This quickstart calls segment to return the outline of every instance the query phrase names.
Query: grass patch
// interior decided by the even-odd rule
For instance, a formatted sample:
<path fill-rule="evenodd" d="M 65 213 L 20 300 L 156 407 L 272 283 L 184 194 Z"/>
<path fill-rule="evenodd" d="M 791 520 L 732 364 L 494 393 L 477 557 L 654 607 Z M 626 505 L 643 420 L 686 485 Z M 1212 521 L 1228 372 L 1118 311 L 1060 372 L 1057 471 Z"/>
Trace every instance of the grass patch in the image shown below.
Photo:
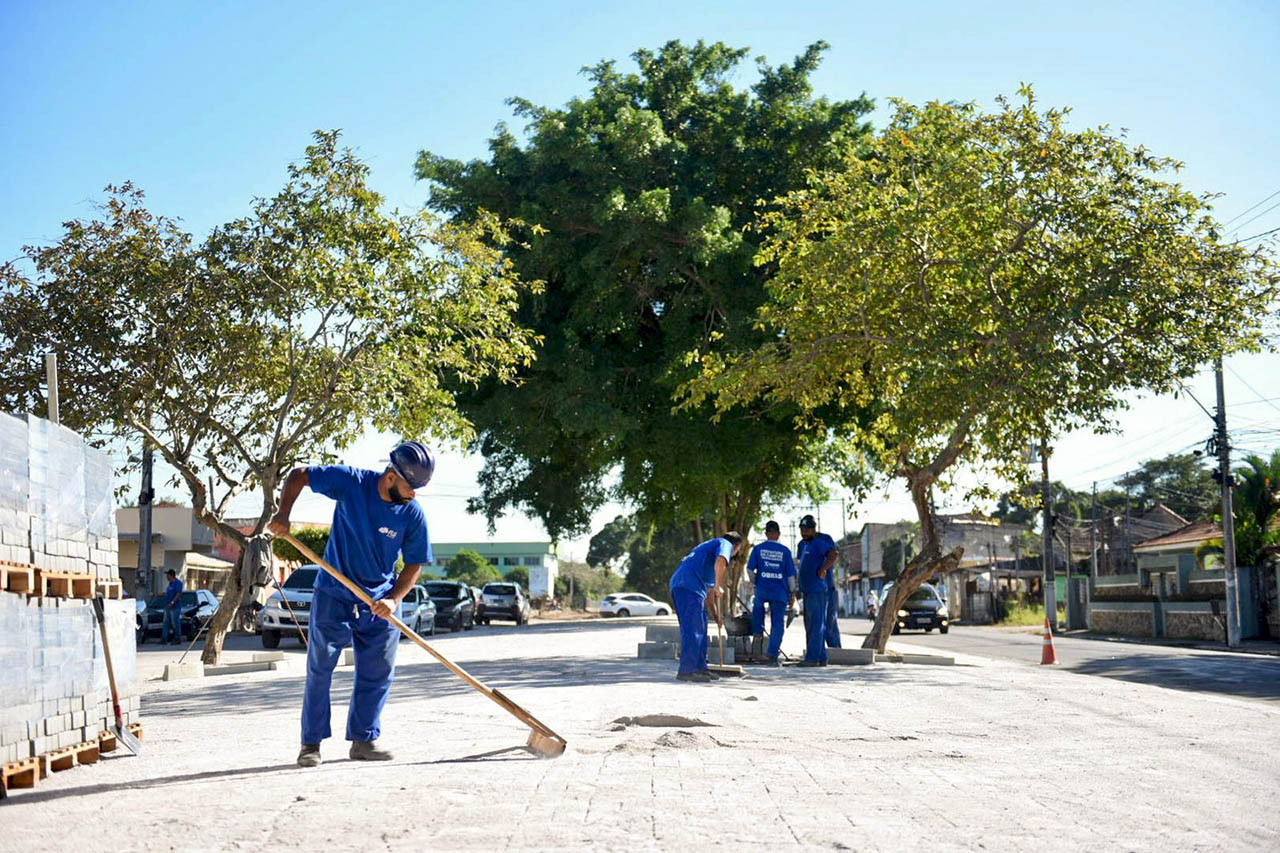
<path fill-rule="evenodd" d="M 1043 626 L 1045 619 L 1045 610 L 1043 606 L 1038 604 L 1031 604 L 1017 603 L 1008 607 L 1004 618 L 997 624 L 1008 626 Z"/>

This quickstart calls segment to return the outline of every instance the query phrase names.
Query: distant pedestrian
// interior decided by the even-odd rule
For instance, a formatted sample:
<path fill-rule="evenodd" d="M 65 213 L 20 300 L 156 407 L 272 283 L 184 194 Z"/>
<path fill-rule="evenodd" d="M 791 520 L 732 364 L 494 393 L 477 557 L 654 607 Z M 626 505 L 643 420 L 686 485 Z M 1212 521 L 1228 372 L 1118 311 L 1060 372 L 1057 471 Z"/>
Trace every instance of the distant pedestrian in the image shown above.
<path fill-rule="evenodd" d="M 751 572 L 755 591 L 752 616 L 753 653 L 763 646 L 765 608 L 767 603 L 770 617 L 769 643 L 765 656 L 766 662 L 777 665 L 785 626 L 786 610 L 794 600 L 797 585 L 795 564 L 790 550 L 779 542 L 780 525 L 772 519 L 765 524 L 766 540 L 753 547 L 746 569 Z"/>
<path fill-rule="evenodd" d="M 800 532 L 803 540 L 798 549 L 799 561 L 799 583 L 803 596 L 803 604 L 806 635 L 806 655 L 800 666 L 825 666 L 827 662 L 827 634 L 829 589 L 828 577 L 838 556 L 834 540 L 828 535 L 818 533 L 816 521 L 812 515 L 805 515 L 800 522 Z"/>
<path fill-rule="evenodd" d="M 169 580 L 163 599 L 163 616 L 161 636 L 161 644 L 168 644 L 171 631 L 174 643 L 181 643 L 181 599 L 184 588 L 183 582 L 177 578 L 176 571 L 171 569 L 166 571 L 166 576 Z"/>
<path fill-rule="evenodd" d="M 720 598 L 728 563 L 741 548 L 742 538 L 738 533 L 732 531 L 702 543 L 689 552 L 681 562 L 668 583 L 679 624 L 681 637 L 680 661 L 677 677 L 681 681 L 708 682 L 717 677 L 710 673 L 707 663 L 708 641 L 707 634 L 709 607 L 718 625 L 723 625 Z"/>

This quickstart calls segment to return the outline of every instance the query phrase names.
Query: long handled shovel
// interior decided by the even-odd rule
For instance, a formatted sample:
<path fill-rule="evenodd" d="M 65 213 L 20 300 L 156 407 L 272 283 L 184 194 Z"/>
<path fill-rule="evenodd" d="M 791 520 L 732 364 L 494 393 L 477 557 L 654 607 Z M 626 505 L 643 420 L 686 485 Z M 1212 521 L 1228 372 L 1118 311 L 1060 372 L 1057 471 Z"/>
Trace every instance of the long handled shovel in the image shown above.
<path fill-rule="evenodd" d="M 532 731 L 526 745 L 532 752 L 546 758 L 556 758 L 565 752 L 567 741 L 501 692 L 484 684 L 435 649 L 392 613 L 387 619 L 408 638 L 430 654 L 462 680 L 529 726 Z M 301 554 L 320 567 L 366 604 L 372 606 L 373 602 L 366 592 L 316 554 L 307 546 L 289 533 L 284 533 L 279 536 L 294 546 Z"/>
<path fill-rule="evenodd" d="M 93 611 L 101 633 L 105 663 L 107 671 L 115 720 L 115 730 L 118 741 L 123 743 L 134 755 L 139 755 L 142 749 L 140 741 L 125 727 L 116 684 L 109 645 L 108 631 L 105 622 L 104 606 L 102 596 L 98 596 L 92 599 Z"/>

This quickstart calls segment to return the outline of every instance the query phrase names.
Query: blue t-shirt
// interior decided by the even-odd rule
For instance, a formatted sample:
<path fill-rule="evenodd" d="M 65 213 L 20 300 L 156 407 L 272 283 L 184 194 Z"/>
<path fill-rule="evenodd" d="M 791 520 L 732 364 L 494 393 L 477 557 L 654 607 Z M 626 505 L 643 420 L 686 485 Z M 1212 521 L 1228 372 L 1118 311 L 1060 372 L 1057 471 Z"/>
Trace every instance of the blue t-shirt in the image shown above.
<path fill-rule="evenodd" d="M 779 542 L 767 540 L 756 545 L 753 549 L 747 564 L 747 569 L 755 574 L 755 596 L 762 601 L 785 602 L 790 599 L 790 590 L 787 578 L 796 576 L 796 570 L 790 550 Z"/>
<path fill-rule="evenodd" d="M 164 601 L 164 606 L 167 608 L 177 601 L 184 589 L 184 586 L 181 580 L 176 578 L 170 581 L 166 589 Z"/>
<path fill-rule="evenodd" d="M 383 597 L 393 588 L 396 578 L 395 565 L 398 555 L 402 554 L 406 565 L 430 563 L 432 556 L 425 517 L 418 503 L 399 504 L 383 500 L 378 491 L 379 472 L 345 466 L 316 466 L 308 469 L 309 483 L 312 490 L 337 501 L 324 558 L 376 600 Z M 316 590 L 354 603 L 357 599 L 338 581 L 322 571 L 317 578 Z"/>
<path fill-rule="evenodd" d="M 808 592 L 818 591 L 834 586 L 833 571 L 829 569 L 826 580 L 817 576 L 817 571 L 823 566 L 828 554 L 836 548 L 834 540 L 827 534 L 817 533 L 812 540 L 802 541 L 797 548 L 799 560 L 799 585 L 802 590 Z"/>
<path fill-rule="evenodd" d="M 715 586 L 715 563 L 717 557 L 724 557 L 727 563 L 732 557 L 733 546 L 727 539 L 715 538 L 696 546 L 682 561 L 670 580 L 670 589 L 682 588 L 701 593 Z"/>

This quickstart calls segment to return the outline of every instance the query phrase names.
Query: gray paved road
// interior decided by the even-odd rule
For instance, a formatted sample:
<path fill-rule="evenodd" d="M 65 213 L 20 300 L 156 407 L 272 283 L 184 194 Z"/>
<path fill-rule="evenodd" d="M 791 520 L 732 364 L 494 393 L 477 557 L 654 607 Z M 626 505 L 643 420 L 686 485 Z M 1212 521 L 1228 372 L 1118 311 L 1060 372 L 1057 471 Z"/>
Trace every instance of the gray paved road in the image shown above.
<path fill-rule="evenodd" d="M 1076 672 L 1197 692 L 1215 693 L 1280 704 L 1280 658 L 1274 657 L 1152 645 L 1098 638 L 1056 637 L 1054 641 L 1061 668 Z M 936 649 L 1022 662 L 1030 666 L 1040 666 L 1042 639 L 1041 635 L 975 626 L 954 626 L 947 635 L 909 631 L 897 636 L 902 642 Z M 866 619 L 842 619 L 842 634 L 865 636 L 870 625 Z"/>

